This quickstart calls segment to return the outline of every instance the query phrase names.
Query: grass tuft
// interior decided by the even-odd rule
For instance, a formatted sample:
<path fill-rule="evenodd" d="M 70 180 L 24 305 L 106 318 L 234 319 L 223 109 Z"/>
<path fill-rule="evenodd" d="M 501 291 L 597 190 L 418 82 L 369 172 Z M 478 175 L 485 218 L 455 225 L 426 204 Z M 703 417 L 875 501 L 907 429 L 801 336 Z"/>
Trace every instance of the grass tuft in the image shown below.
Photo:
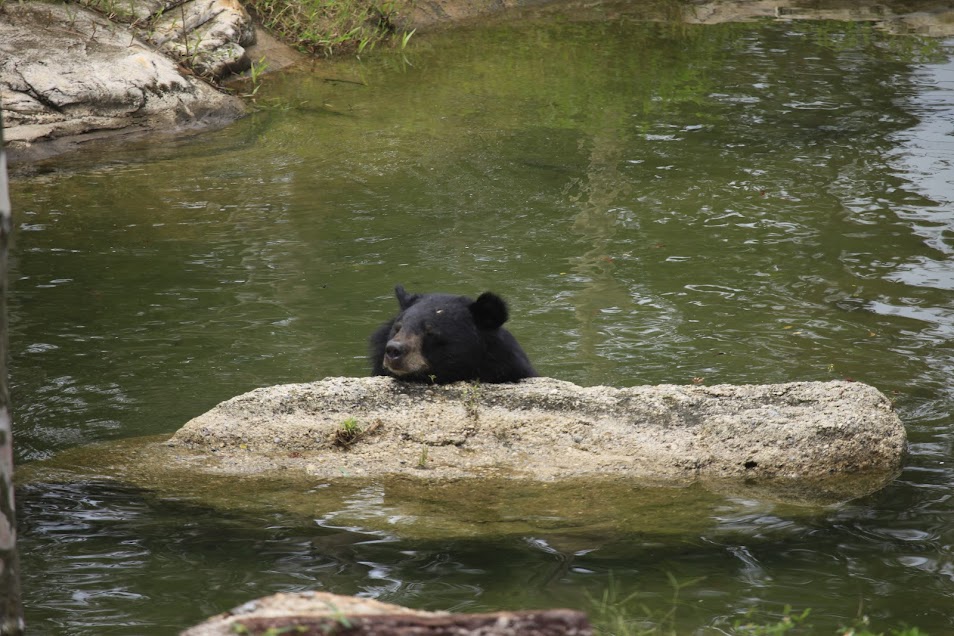
<path fill-rule="evenodd" d="M 257 15 L 266 29 L 289 44 L 305 52 L 329 57 L 334 55 L 353 54 L 373 49 L 376 44 L 383 41 L 395 41 L 405 46 L 410 36 L 399 33 L 399 16 L 412 8 L 413 0 L 251 0 L 245 5 Z"/>
<path fill-rule="evenodd" d="M 332 445 L 342 449 L 348 449 L 356 443 L 377 431 L 381 425 L 379 419 L 366 428 L 362 428 L 354 417 L 349 417 L 341 423 L 339 427 L 332 432 L 330 441 Z"/>

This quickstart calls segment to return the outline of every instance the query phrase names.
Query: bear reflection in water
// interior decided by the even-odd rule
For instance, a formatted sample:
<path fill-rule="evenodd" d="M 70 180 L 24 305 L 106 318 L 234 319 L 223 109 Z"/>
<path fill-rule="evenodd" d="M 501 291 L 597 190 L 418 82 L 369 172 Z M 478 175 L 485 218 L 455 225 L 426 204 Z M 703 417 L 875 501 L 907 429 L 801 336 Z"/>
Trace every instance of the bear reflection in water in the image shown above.
<path fill-rule="evenodd" d="M 537 375 L 528 358 L 512 334 L 501 326 L 508 320 L 508 309 L 504 300 L 492 292 L 485 292 L 476 299 L 448 294 L 408 294 L 400 284 L 395 290 L 400 309 L 397 316 L 380 327 L 370 338 L 373 375 L 393 376 L 402 380 L 440 384 L 471 380 L 489 383 L 514 382 Z"/>

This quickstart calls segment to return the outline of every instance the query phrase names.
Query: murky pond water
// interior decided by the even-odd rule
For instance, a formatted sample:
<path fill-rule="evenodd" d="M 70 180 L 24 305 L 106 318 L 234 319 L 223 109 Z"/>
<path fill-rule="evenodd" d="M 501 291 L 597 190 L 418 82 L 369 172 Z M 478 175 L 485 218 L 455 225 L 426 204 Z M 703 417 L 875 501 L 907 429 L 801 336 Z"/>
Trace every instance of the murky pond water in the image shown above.
<path fill-rule="evenodd" d="M 584 384 L 753 383 L 850 377 L 873 384 L 894 398 L 910 435 L 911 453 L 901 477 L 877 494 L 836 507 L 801 510 L 755 499 L 674 497 L 673 506 L 698 505 L 699 524 L 671 532 L 619 510 L 630 525 L 565 537 L 574 518 L 550 517 L 535 530 L 482 537 L 410 537 L 335 525 L 333 509 L 310 517 L 255 504 L 230 512 L 105 482 L 82 472 L 65 483 L 27 483 L 18 488 L 24 593 L 34 634 L 167 634 L 253 597 L 279 591 L 320 588 L 419 607 L 466 610 L 568 606 L 588 609 L 605 591 L 637 598 L 658 621 L 674 606 L 671 577 L 682 583 L 674 624 L 681 633 L 721 633 L 752 609 L 768 620 L 789 605 L 809 609 L 821 634 L 866 615 L 878 630 L 910 624 L 937 635 L 954 631 L 954 467 L 951 444 L 954 406 L 954 42 L 886 36 L 870 25 L 832 22 L 669 25 L 617 19 L 596 22 L 553 19 L 464 29 L 412 39 L 412 47 L 271 77 L 257 95 L 265 109 L 222 131 L 174 143 L 142 144 L 63 158 L 16 177 L 12 196 L 18 220 L 10 300 L 17 455 L 21 465 L 91 442 L 170 433 L 219 401 L 257 386 L 367 373 L 366 337 L 395 308 L 392 286 L 473 294 L 493 288 L 512 304 L 512 327 L 541 373 Z M 348 503 L 373 512 L 385 494 L 372 487 Z"/>

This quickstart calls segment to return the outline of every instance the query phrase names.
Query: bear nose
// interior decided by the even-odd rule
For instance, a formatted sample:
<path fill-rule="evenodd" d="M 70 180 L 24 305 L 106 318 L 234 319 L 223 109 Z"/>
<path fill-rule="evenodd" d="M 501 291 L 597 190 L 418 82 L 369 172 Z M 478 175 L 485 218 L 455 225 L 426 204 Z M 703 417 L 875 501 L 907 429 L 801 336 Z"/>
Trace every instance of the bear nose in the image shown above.
<path fill-rule="evenodd" d="M 391 359 L 398 359 L 405 353 L 405 346 L 403 343 L 396 340 L 389 340 L 385 349 L 386 356 Z"/>

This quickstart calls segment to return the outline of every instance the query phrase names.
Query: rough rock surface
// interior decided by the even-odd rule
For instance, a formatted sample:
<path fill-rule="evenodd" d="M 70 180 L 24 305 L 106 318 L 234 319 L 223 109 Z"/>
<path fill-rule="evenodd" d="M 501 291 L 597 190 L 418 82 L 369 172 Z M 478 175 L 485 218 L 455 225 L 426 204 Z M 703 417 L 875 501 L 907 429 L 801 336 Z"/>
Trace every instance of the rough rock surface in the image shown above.
<path fill-rule="evenodd" d="M 9 2 L 0 5 L 0 97 L 3 101 L 5 140 L 12 161 L 31 159 L 56 153 L 120 130 L 125 134 L 159 131 L 171 133 L 185 129 L 225 124 L 239 116 L 245 109 L 240 99 L 219 92 L 195 76 L 184 72 L 176 63 L 137 40 L 128 29 L 86 9 L 72 5 Z M 56 143 L 34 147 L 35 142 L 56 140 Z"/>
<path fill-rule="evenodd" d="M 954 12 L 949 3 L 931 0 L 908 3 L 859 3 L 817 2 L 810 0 L 793 0 L 785 3 L 774 0 L 715 0 L 710 2 L 704 0 L 689 4 L 684 11 L 684 21 L 691 24 L 714 24 L 769 19 L 781 21 L 814 20 L 829 20 L 853 22 L 870 22 L 890 33 L 897 34 L 915 34 L 928 37 L 949 37 L 954 34 Z"/>
<path fill-rule="evenodd" d="M 217 458 L 220 471 L 241 473 L 288 467 L 327 477 L 396 474 L 451 478 L 502 474 L 542 480 L 601 475 L 680 480 L 818 479 L 861 474 L 892 474 L 900 468 L 906 445 L 905 430 L 886 397 L 871 386 L 848 382 L 699 386 L 584 387 L 548 378 L 535 378 L 511 385 L 458 384 L 438 386 L 403 383 L 387 378 L 329 378 L 316 382 L 258 389 L 224 402 L 183 426 L 169 441 L 171 446 L 201 451 L 204 456 Z"/>
<path fill-rule="evenodd" d="M 277 594 L 250 602 L 212 618 L 183 632 L 180 636 L 227 636 L 240 633 L 245 634 L 337 634 L 387 636 L 405 635 L 480 634 L 487 636 L 588 636 L 592 630 L 585 615 L 577 611 L 559 609 L 521 612 L 498 612 L 482 614 L 458 614 L 418 611 L 369 599 L 343 596 L 322 592 L 303 592 L 286 594 Z"/>
<path fill-rule="evenodd" d="M 200 75 L 219 79 L 229 74 L 246 70 L 252 65 L 245 48 L 255 42 L 255 31 L 248 13 L 237 0 L 174 0 L 159 2 L 152 0 L 143 0 L 136 6 L 146 7 L 137 18 L 138 32 L 147 40 Z"/>

